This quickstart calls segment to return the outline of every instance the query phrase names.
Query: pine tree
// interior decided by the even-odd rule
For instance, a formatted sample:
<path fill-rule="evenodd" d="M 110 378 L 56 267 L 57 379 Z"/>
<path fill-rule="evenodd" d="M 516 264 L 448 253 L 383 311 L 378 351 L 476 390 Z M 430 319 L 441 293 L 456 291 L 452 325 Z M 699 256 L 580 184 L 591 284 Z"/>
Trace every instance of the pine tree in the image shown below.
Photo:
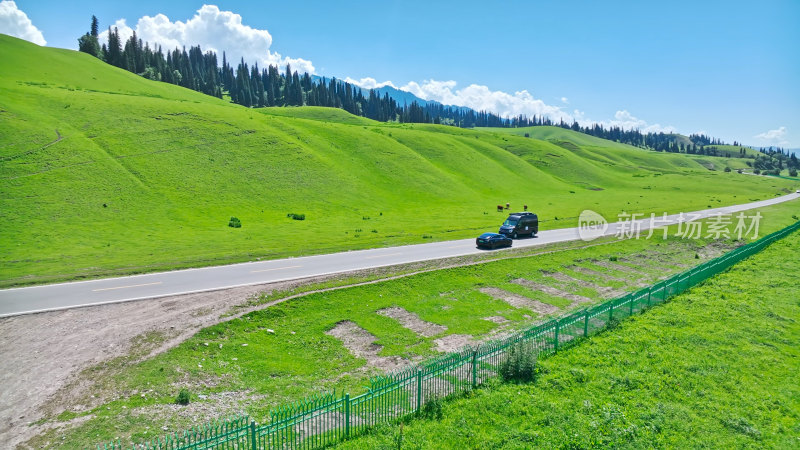
<path fill-rule="evenodd" d="M 118 30 L 115 26 L 113 32 L 109 26 L 108 41 L 108 50 L 106 54 L 106 62 L 110 64 L 118 67 L 122 67 L 122 63 L 121 59 L 122 53 L 122 49 Z"/>
<path fill-rule="evenodd" d="M 92 16 L 90 32 L 82 36 L 78 40 L 79 51 L 86 53 L 99 58 L 102 58 L 103 53 L 99 43 L 97 30 L 98 24 L 96 16 Z"/>
<path fill-rule="evenodd" d="M 98 35 L 98 19 L 93 14 L 91 22 L 90 35 L 97 39 Z"/>

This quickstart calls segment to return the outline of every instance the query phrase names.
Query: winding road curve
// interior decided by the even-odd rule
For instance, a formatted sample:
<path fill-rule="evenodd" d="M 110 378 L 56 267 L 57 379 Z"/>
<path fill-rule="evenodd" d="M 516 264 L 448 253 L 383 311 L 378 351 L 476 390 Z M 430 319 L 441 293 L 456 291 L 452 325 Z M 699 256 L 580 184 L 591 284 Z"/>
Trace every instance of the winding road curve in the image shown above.
<path fill-rule="evenodd" d="M 475 246 L 475 239 L 467 239 L 302 257 L 155 273 L 131 276 L 0 290 L 0 317 L 127 301 L 148 299 L 181 294 L 217 290 L 241 286 L 262 284 L 358 270 L 481 253 Z M 725 215 L 776 204 L 800 198 L 800 194 L 795 193 L 762 201 L 686 213 L 682 220 L 679 215 L 668 216 L 659 226 L 709 217 L 718 214 Z M 580 239 L 578 228 L 540 231 L 537 238 L 514 241 L 514 248 L 537 246 Z M 630 230 L 631 222 L 610 224 L 602 235 L 616 235 L 621 228 Z M 638 222 L 642 230 L 649 229 L 649 217 Z"/>

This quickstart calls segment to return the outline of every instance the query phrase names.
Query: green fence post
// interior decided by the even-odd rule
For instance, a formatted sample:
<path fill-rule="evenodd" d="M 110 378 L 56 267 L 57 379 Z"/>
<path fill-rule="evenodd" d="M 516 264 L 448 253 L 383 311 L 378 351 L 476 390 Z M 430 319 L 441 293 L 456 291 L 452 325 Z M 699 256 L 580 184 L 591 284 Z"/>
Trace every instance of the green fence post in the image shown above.
<path fill-rule="evenodd" d="M 251 449 L 255 450 L 257 449 L 256 432 L 256 425 L 254 420 L 252 420 L 250 424 L 251 444 Z"/>
<path fill-rule="evenodd" d="M 589 309 L 586 309 L 585 311 L 584 326 L 584 337 L 587 337 L 588 335 L 589 315 Z"/>
<path fill-rule="evenodd" d="M 631 295 L 629 300 L 630 304 L 629 316 L 632 316 L 634 308 L 634 296 Z"/>
<path fill-rule="evenodd" d="M 476 348 L 473 352 L 472 365 L 472 387 L 474 390 L 477 386 L 477 358 L 478 352 Z"/>
<path fill-rule="evenodd" d="M 418 369 L 417 376 L 417 403 L 416 408 L 418 414 L 421 410 L 422 402 L 422 369 Z"/>
<path fill-rule="evenodd" d="M 609 325 L 613 318 L 613 310 L 615 301 L 613 300 L 611 300 L 609 304 Z"/>
<path fill-rule="evenodd" d="M 350 416 L 350 396 L 347 392 L 344 397 L 345 407 L 345 439 L 348 439 L 350 436 L 350 421 L 351 423 Z"/>
<path fill-rule="evenodd" d="M 646 305 L 648 309 L 651 305 L 651 298 L 653 287 L 653 285 L 651 285 L 648 289 L 647 300 Z"/>
<path fill-rule="evenodd" d="M 559 343 L 559 333 L 560 323 L 558 319 L 556 319 L 555 322 L 555 336 L 554 351 L 556 352 L 558 351 Z"/>

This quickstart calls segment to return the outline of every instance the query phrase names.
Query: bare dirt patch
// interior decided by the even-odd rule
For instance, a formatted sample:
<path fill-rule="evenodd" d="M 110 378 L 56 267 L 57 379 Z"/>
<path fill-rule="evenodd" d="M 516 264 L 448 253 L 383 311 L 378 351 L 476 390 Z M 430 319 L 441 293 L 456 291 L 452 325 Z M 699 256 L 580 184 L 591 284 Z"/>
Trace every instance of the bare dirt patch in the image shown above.
<path fill-rule="evenodd" d="M 487 317 L 484 317 L 483 320 L 485 320 L 501 325 L 509 322 L 509 320 L 502 316 L 491 316 Z"/>
<path fill-rule="evenodd" d="M 564 298 L 572 301 L 572 306 L 576 304 L 593 302 L 590 298 L 583 296 L 571 293 L 546 285 L 521 278 L 510 281 L 513 283 L 521 285 L 531 289 L 540 291 L 552 296 L 557 297 Z"/>
<path fill-rule="evenodd" d="M 394 306 L 389 308 L 382 309 L 377 311 L 378 314 L 395 320 L 402 326 L 424 337 L 431 337 L 446 331 L 448 327 L 419 319 L 418 315 L 408 311 L 403 308 Z"/>
<path fill-rule="evenodd" d="M 650 263 L 642 263 L 643 260 L 636 255 L 619 258 L 619 261 L 627 264 L 613 263 L 611 261 L 599 260 L 590 260 L 591 263 L 614 270 L 622 271 L 626 273 L 630 273 L 644 277 L 651 277 L 654 275 L 646 270 L 650 265 Z"/>
<path fill-rule="evenodd" d="M 548 315 L 559 311 L 560 308 L 501 289 L 492 287 L 484 287 L 479 289 L 479 291 L 492 297 L 503 301 L 515 308 L 521 308 L 528 309 L 542 315 Z"/>
<path fill-rule="evenodd" d="M 617 297 L 626 291 L 623 289 L 617 289 L 607 286 L 603 286 L 584 280 L 574 278 L 559 272 L 546 272 L 545 275 L 563 283 L 570 284 L 574 284 L 578 286 L 595 290 L 601 298 L 608 299 Z"/>
<path fill-rule="evenodd" d="M 449 353 L 457 351 L 475 342 L 471 335 L 457 334 L 450 334 L 434 340 L 434 344 L 436 345 L 436 350 L 443 353 Z"/>
<path fill-rule="evenodd" d="M 582 266 L 577 266 L 573 265 L 566 268 L 585 275 L 586 275 L 603 279 L 627 283 L 631 282 L 628 279 L 619 277 L 603 272 L 586 267 Z"/>
<path fill-rule="evenodd" d="M 649 280 L 655 276 L 654 274 L 649 274 L 633 269 L 629 266 L 617 264 L 609 261 L 597 260 L 592 260 L 591 263 L 608 269 L 627 274 L 630 278 L 621 280 L 629 284 L 632 284 L 636 286 L 644 286 L 649 284 Z"/>
<path fill-rule="evenodd" d="M 129 413 L 132 418 L 139 417 L 179 417 L 184 421 L 188 421 L 194 426 L 198 426 L 215 421 L 222 417 L 232 417 L 246 414 L 247 405 L 260 402 L 265 396 L 256 394 L 250 391 L 242 391 L 240 392 L 223 392 L 208 395 L 196 400 L 187 405 L 171 404 L 159 404 L 133 409 Z M 156 431 L 156 437 L 163 432 L 178 431 L 188 428 L 185 423 L 181 424 L 172 424 Z"/>
<path fill-rule="evenodd" d="M 696 253 L 704 260 L 711 259 L 718 257 L 727 252 L 737 247 L 736 245 L 726 242 L 714 241 L 704 247 L 698 249 Z"/>
<path fill-rule="evenodd" d="M 664 269 L 671 271 L 678 270 L 687 267 L 687 265 L 677 260 L 679 256 L 660 254 L 653 253 L 655 254 L 642 254 L 630 255 L 621 259 L 623 261 L 636 266 Z M 630 270 L 629 266 L 622 266 L 625 267 Z"/>
<path fill-rule="evenodd" d="M 396 356 L 388 357 L 379 356 L 378 354 L 383 347 L 379 345 L 375 344 L 376 337 L 353 322 L 348 320 L 340 322 L 333 328 L 325 333 L 340 340 L 342 343 L 354 356 L 366 359 L 368 366 L 374 367 L 388 372 L 399 368 L 409 364 L 409 361 Z"/>

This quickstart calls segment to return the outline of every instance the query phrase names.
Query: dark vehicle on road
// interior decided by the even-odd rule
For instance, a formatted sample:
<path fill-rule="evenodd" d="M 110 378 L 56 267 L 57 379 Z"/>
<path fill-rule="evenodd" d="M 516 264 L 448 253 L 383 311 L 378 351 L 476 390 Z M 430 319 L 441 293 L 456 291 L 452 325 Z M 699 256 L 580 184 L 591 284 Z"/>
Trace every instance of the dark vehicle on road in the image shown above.
<path fill-rule="evenodd" d="M 538 232 L 538 217 L 536 214 L 528 212 L 522 212 L 518 213 L 512 213 L 501 226 L 498 233 L 511 237 L 513 239 L 523 236 L 527 236 L 534 237 Z"/>
<path fill-rule="evenodd" d="M 476 238 L 476 244 L 478 248 L 485 248 L 494 249 L 500 247 L 511 247 L 512 243 L 511 239 L 503 235 L 495 233 L 485 233 Z"/>

